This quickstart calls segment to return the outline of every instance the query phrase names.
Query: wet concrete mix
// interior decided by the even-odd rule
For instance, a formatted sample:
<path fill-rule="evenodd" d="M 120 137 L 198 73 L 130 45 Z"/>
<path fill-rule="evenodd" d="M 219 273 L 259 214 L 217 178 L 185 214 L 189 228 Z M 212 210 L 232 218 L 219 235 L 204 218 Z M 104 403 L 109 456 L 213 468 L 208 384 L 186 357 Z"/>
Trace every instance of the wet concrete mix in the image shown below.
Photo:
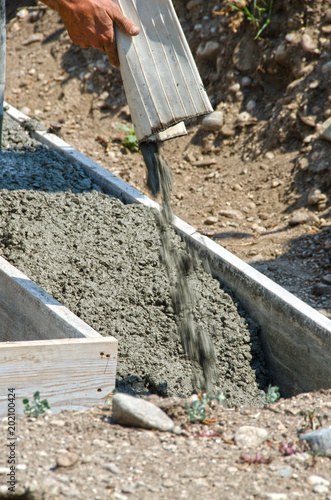
<path fill-rule="evenodd" d="M 186 397 L 199 388 L 203 389 L 203 372 L 198 362 L 188 359 L 181 344 L 169 277 L 161 258 L 161 239 L 154 211 L 138 205 L 126 205 L 104 193 L 80 168 L 73 165 L 60 154 L 49 150 L 35 141 L 5 114 L 3 142 L 3 152 L 0 157 L 0 254 L 102 335 L 111 335 L 119 340 L 117 386 L 120 391 L 138 395 L 158 394 L 162 396 L 176 395 Z M 242 309 L 239 303 L 209 275 L 197 260 L 187 276 L 190 288 L 196 290 L 192 312 L 197 330 L 205 332 L 213 343 L 216 359 L 216 373 L 214 379 L 214 391 L 223 391 L 228 405 L 261 404 L 261 390 L 265 390 L 270 381 L 258 335 L 258 326 Z M 172 253 L 178 253 L 185 262 L 186 246 L 172 230 L 170 246 Z"/>

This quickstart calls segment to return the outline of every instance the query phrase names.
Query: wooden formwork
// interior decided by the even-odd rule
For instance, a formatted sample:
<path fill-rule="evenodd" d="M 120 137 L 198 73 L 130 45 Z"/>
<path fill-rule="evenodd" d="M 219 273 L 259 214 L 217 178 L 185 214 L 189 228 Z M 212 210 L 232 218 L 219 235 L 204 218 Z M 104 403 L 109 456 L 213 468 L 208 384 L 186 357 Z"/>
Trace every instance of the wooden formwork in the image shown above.
<path fill-rule="evenodd" d="M 7 414 L 8 404 L 8 395 L 15 394 L 15 414 L 23 414 L 22 398 L 33 400 L 34 393 L 39 391 L 42 399 L 47 399 L 54 413 L 64 410 L 83 410 L 101 403 L 115 387 L 117 352 L 117 340 L 112 337 L 103 337 L 58 302 L 4 259 L 0 258 L 0 418 Z"/>

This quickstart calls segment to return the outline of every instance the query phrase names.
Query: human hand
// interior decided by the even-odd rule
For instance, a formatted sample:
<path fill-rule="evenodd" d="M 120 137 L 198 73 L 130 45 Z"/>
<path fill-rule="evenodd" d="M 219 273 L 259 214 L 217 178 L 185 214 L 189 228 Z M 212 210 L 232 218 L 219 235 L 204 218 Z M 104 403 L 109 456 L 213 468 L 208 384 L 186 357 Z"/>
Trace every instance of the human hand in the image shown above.
<path fill-rule="evenodd" d="M 120 66 L 116 45 L 114 24 L 124 33 L 130 36 L 136 36 L 140 31 L 139 27 L 123 15 L 119 7 L 112 0 L 41 0 L 47 5 L 53 9 L 58 11 L 72 41 L 83 48 L 94 47 L 106 53 L 111 64 L 116 67 Z"/>

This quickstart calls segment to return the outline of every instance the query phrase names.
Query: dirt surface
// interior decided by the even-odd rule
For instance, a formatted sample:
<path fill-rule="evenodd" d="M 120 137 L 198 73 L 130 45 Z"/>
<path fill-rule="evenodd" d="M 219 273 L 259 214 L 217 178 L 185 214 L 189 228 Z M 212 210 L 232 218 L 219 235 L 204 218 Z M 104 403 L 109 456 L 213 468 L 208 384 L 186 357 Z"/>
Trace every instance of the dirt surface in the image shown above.
<path fill-rule="evenodd" d="M 243 407 L 233 410 L 217 406 L 208 413 L 209 425 L 188 424 L 183 400 L 172 398 L 159 400 L 155 397 L 150 400 L 160 405 L 182 428 L 182 435 L 120 427 L 111 423 L 111 411 L 108 406 L 97 407 L 90 411 L 73 413 L 64 412 L 59 415 L 20 419 L 16 425 L 17 446 L 16 493 L 31 492 L 28 496 L 22 497 L 30 500 L 69 498 L 104 500 L 151 499 L 232 499 L 259 500 L 330 499 L 330 458 L 322 457 L 315 458 L 298 443 L 298 434 L 320 423 L 324 426 L 330 425 L 331 413 L 330 390 L 313 394 L 304 394 L 288 400 L 283 400 L 262 409 Z M 249 448 L 238 437 L 238 429 L 244 426 L 252 426 L 267 431 L 266 441 Z M 0 492 L 6 493 L 5 477 L 6 451 L 1 451 L 0 466 Z M 8 422 L 0 422 L 0 435 L 5 443 Z M 57 463 L 64 463 L 64 454 L 67 458 L 67 467 L 56 467 Z M 324 490 L 320 487 L 324 478 Z M 68 452 L 76 454 L 67 456 Z"/>
<path fill-rule="evenodd" d="M 263 32 L 263 39 L 254 41 L 253 27 L 239 15 L 212 16 L 215 1 L 174 2 L 214 108 L 223 112 L 224 125 L 219 133 L 206 131 L 200 121 L 190 124 L 188 136 L 165 144 L 164 153 L 173 170 L 175 181 L 173 203 L 176 214 L 325 314 L 330 316 L 330 251 L 330 142 L 318 138 L 319 126 L 331 116 L 330 81 L 330 3 L 317 1 L 285 2 L 275 2 L 271 25 Z M 110 410 L 105 407 L 86 412 L 19 421 L 19 486 L 32 485 L 38 498 L 164 498 L 259 498 L 282 499 L 330 498 L 330 484 L 318 489 L 311 476 L 316 475 L 330 481 L 330 459 L 299 453 L 283 456 L 291 441 L 298 450 L 298 434 L 309 427 L 330 425 L 330 390 L 321 393 L 301 395 L 262 409 L 243 407 L 232 409 L 220 408 L 209 416 L 216 421 L 197 428 L 189 424 L 182 404 L 167 399 L 158 401 L 187 433 L 181 436 L 123 428 L 109 423 Z M 111 69 L 102 54 L 92 50 L 81 50 L 71 44 L 56 14 L 46 9 L 25 13 L 8 24 L 7 101 L 32 116 L 36 115 L 67 141 L 140 190 L 145 191 L 145 170 L 141 156 L 122 147 L 123 133 L 115 127 L 131 124 L 118 70 Z M 245 424 L 269 430 L 268 441 L 247 451 L 233 440 L 236 430 Z M 73 469 L 55 468 L 56 456 L 68 449 L 76 452 L 80 457 Z M 206 41 L 218 43 L 217 50 L 202 55 Z M 271 463 L 249 463 L 254 458 L 261 462 L 272 459 Z M 245 123 L 239 114 L 248 110 Z M 314 197 L 312 191 L 316 187 L 322 192 Z M 6 465 L 5 457 L 1 457 L 0 467 Z"/>

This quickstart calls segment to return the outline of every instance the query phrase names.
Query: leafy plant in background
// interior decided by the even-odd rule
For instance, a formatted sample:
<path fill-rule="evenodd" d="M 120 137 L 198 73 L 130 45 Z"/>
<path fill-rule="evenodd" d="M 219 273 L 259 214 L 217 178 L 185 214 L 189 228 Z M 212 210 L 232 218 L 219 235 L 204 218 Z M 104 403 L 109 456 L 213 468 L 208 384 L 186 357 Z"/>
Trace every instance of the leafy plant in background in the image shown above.
<path fill-rule="evenodd" d="M 261 394 L 264 404 L 272 404 L 276 402 L 280 397 L 279 387 L 269 385 L 268 388 L 267 393 L 262 392 Z"/>
<path fill-rule="evenodd" d="M 187 403 L 185 404 L 186 408 L 186 413 L 188 417 L 188 421 L 192 423 L 197 422 L 204 422 L 206 419 L 206 414 L 205 412 L 207 404 L 213 407 L 214 403 L 218 404 L 223 402 L 225 398 L 224 394 L 218 391 L 214 396 L 213 393 L 203 393 L 198 400 L 193 401 L 191 404 Z"/>
<path fill-rule="evenodd" d="M 29 399 L 25 399 L 22 401 L 24 408 L 24 412 L 27 416 L 32 417 L 37 417 L 41 414 L 44 414 L 50 407 L 48 402 L 46 399 L 41 401 L 40 398 L 40 394 L 37 390 L 34 395 L 33 400 L 30 404 Z"/>
<path fill-rule="evenodd" d="M 127 133 L 127 135 L 122 141 L 122 145 L 128 148 L 130 151 L 135 152 L 139 152 L 139 147 L 135 132 L 133 124 L 131 128 L 124 126 L 117 126 L 116 128 Z"/>
<path fill-rule="evenodd" d="M 233 2 L 226 2 L 226 5 L 242 13 L 253 25 L 257 32 L 255 39 L 259 37 L 265 28 L 270 24 L 271 20 L 271 15 L 273 4 L 273 0 L 255 0 L 251 1 L 241 0 L 233 0 Z M 249 8 L 248 4 L 252 4 Z"/>

